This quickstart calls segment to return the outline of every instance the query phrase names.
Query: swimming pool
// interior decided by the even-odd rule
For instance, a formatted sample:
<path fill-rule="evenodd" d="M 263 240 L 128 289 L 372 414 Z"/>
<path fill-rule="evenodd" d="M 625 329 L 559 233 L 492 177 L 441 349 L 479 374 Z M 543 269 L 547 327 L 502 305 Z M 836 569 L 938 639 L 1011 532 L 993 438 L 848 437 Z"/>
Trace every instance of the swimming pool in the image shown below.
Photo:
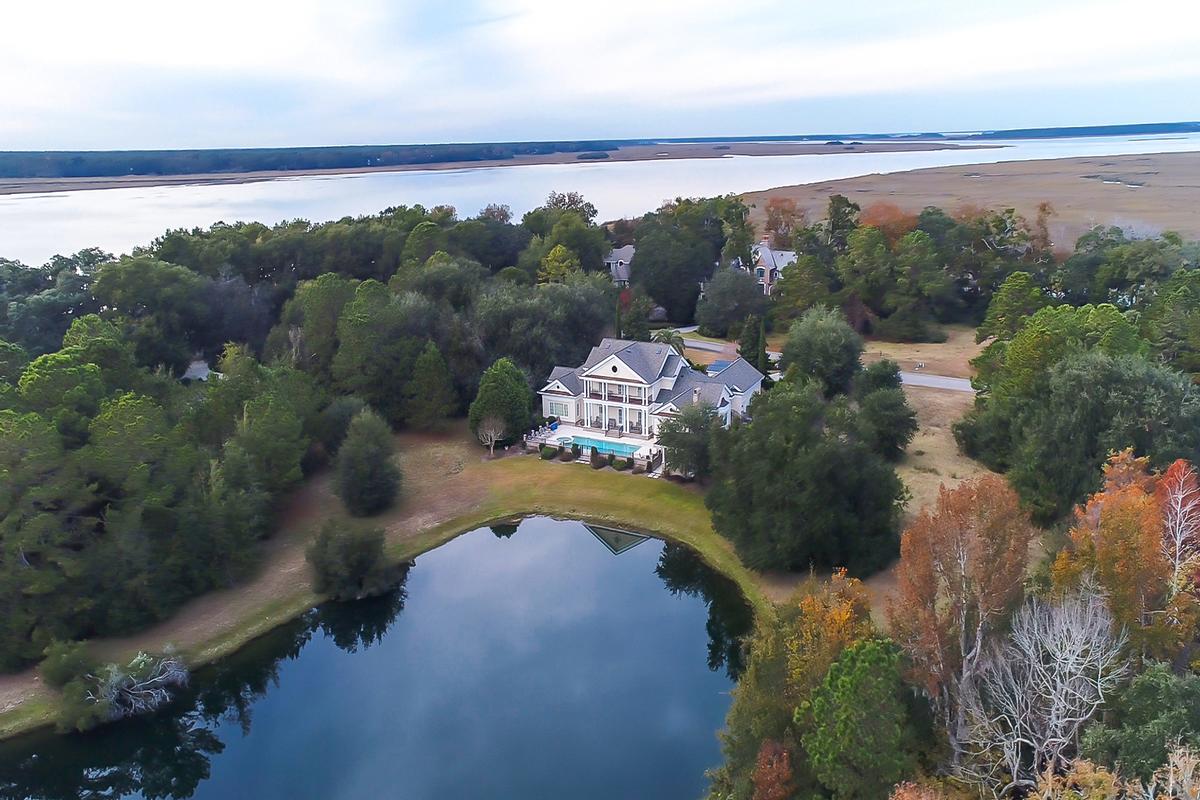
<path fill-rule="evenodd" d="M 603 454 L 612 453 L 619 457 L 629 458 L 640 449 L 642 445 L 635 445 L 596 440 L 588 437 L 574 436 L 572 444 L 577 445 L 581 448 L 592 448 Z"/>

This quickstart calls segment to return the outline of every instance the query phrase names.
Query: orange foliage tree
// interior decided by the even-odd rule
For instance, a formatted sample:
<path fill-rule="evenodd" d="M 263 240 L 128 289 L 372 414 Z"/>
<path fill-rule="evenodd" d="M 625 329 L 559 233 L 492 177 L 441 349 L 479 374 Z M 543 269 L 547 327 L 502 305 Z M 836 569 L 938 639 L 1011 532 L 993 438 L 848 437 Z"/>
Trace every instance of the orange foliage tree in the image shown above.
<path fill-rule="evenodd" d="M 753 776 L 753 800 L 789 800 L 793 795 L 794 785 L 790 751 L 779 742 L 771 739 L 767 739 L 762 742 L 758 755 Z"/>
<path fill-rule="evenodd" d="M 765 208 L 766 218 L 764 228 L 770 237 L 770 243 L 773 248 L 782 249 L 791 249 L 795 231 L 805 223 L 805 216 L 803 211 L 799 209 L 795 200 L 791 198 L 779 197 L 770 197 L 767 202 Z"/>
<path fill-rule="evenodd" d="M 889 246 L 894 248 L 897 242 L 906 234 L 916 229 L 918 222 L 918 216 L 904 211 L 895 204 L 888 202 L 876 202 L 864 208 L 859 217 L 859 226 L 872 226 L 880 230 L 888 241 Z"/>
<path fill-rule="evenodd" d="M 960 699 L 963 686 L 976 680 L 988 634 L 1008 618 L 1022 594 L 1022 584 L 1035 531 L 1027 515 L 1020 509 L 1017 494 L 998 476 L 986 475 L 949 490 L 942 486 L 935 509 L 923 511 L 902 535 L 900 561 L 897 567 L 898 595 L 887 610 L 892 635 L 909 656 L 910 680 L 924 691 L 947 732 L 956 764 L 962 755 L 967 723 Z"/>
<path fill-rule="evenodd" d="M 1195 576 L 1200 547 L 1200 489 L 1194 469 L 1185 461 L 1176 461 L 1161 476 L 1153 473 L 1146 458 L 1134 457 L 1131 448 L 1112 455 L 1105 468 L 1103 487 L 1076 510 L 1070 545 L 1058 553 L 1051 575 L 1056 588 L 1074 587 L 1090 576 L 1105 593 L 1113 618 L 1128 628 L 1132 642 L 1150 656 L 1171 657 L 1194 630 L 1197 616 Z"/>

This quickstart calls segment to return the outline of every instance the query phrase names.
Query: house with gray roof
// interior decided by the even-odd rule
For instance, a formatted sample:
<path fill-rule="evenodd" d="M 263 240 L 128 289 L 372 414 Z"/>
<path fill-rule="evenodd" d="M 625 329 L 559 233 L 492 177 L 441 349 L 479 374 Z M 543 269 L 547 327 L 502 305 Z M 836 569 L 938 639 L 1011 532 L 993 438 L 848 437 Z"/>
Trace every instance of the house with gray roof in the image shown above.
<path fill-rule="evenodd" d="M 743 264 L 740 259 L 733 262 L 732 266 L 750 273 L 756 280 L 764 295 L 771 295 L 785 268 L 795 263 L 798 255 L 793 251 L 770 248 L 769 239 L 765 237 L 760 243 L 753 246 L 751 250 L 752 260 L 750 264 Z"/>
<path fill-rule="evenodd" d="M 540 393 L 543 416 L 559 420 L 558 438 L 596 447 L 602 451 L 628 455 L 651 445 L 659 425 L 688 406 L 702 403 L 713 407 L 725 426 L 736 416 L 745 416 L 751 398 L 760 391 L 764 375 L 740 357 L 711 373 L 693 369 L 679 353 L 667 344 L 604 338 L 578 367 L 555 366 Z"/>
<path fill-rule="evenodd" d="M 630 282 L 630 268 L 635 252 L 635 246 L 630 244 L 619 248 L 611 249 L 604 262 L 605 266 L 609 271 L 613 282 L 616 286 L 623 288 L 628 286 Z"/>

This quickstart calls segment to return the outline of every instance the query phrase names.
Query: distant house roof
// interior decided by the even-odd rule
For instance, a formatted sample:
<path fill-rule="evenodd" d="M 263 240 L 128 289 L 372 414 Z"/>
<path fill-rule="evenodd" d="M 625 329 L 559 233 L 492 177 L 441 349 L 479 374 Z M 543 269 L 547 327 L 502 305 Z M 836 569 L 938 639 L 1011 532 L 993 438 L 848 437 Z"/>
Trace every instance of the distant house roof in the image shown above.
<path fill-rule="evenodd" d="M 217 374 L 211 371 L 207 363 L 201 359 L 197 359 L 190 362 L 187 369 L 180 379 L 183 381 L 207 381 L 211 375 Z"/>
<path fill-rule="evenodd" d="M 605 260 L 605 264 L 609 270 L 613 281 L 626 283 L 630 282 L 630 267 L 636 248 L 631 244 L 611 250 Z"/>
<path fill-rule="evenodd" d="M 714 373 L 710 372 L 711 376 L 719 380 L 730 388 L 733 393 L 738 394 L 745 392 L 763 380 L 763 374 L 743 358 L 739 357 Z"/>
<path fill-rule="evenodd" d="M 771 269 L 780 270 L 787 266 L 796 262 L 797 256 L 794 251 L 780 250 L 774 250 L 765 243 L 761 243 L 752 247 L 752 255 L 756 265 Z"/>

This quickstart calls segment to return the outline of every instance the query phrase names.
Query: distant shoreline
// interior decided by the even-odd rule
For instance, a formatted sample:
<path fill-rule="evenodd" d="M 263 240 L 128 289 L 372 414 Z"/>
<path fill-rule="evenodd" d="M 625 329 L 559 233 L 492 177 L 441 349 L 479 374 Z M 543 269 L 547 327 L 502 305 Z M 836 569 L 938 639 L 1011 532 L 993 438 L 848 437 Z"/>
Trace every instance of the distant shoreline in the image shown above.
<path fill-rule="evenodd" d="M 853 153 L 909 152 L 955 149 L 988 149 L 1003 146 L 994 144 L 965 144 L 935 141 L 882 142 L 878 141 L 847 142 L 839 144 L 804 142 L 780 142 L 711 141 L 700 143 L 674 143 L 629 145 L 606 151 L 607 158 L 579 158 L 577 151 L 520 156 L 508 159 L 365 167 L 166 175 L 144 175 L 66 178 L 0 178 L 0 195 L 40 194 L 70 191 L 205 185 L 227 185 L 279 180 L 297 177 L 334 176 L 421 171 L 466 170 L 499 167 L 556 164 L 591 164 L 619 162 L 714 158 L 730 156 L 768 156 Z"/>

